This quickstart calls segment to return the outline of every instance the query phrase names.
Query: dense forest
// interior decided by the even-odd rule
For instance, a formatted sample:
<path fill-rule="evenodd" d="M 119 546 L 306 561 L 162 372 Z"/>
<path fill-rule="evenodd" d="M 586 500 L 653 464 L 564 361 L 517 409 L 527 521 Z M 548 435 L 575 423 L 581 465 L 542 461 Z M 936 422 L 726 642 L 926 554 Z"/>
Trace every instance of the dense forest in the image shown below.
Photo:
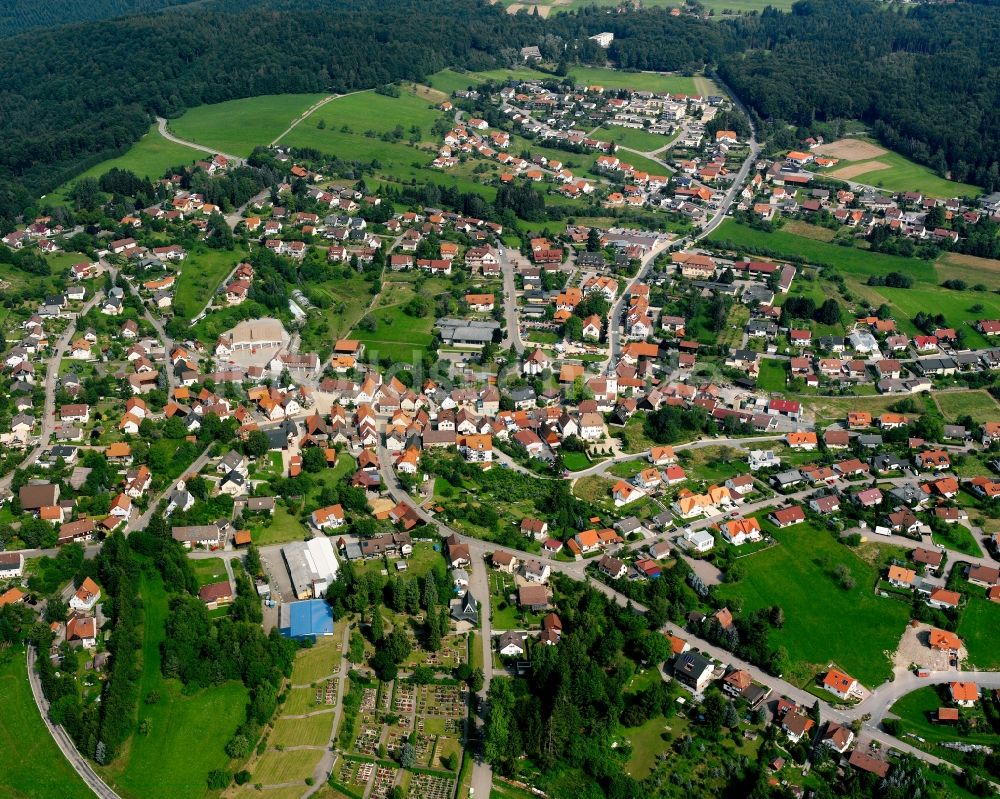
<path fill-rule="evenodd" d="M 346 91 L 402 80 L 419 80 L 449 65 L 477 69 L 517 64 L 519 47 L 536 43 L 551 62 L 598 62 L 606 56 L 622 68 L 691 71 L 707 65 L 744 99 L 775 146 L 793 146 L 802 134 L 848 118 L 864 120 L 886 144 L 943 173 L 993 189 L 1000 187 L 1000 68 L 994 56 L 1000 49 L 1000 6 L 959 3 L 895 10 L 869 0 L 800 0 L 789 13 L 772 11 L 721 21 L 672 16 L 663 8 L 612 15 L 595 7 L 547 19 L 527 14 L 510 15 L 480 0 L 299 0 L 217 0 L 163 12 L 46 29 L 0 40 L 0 137 L 0 228 L 7 228 L 38 197 L 90 166 L 127 149 L 147 130 L 154 114 L 173 116 L 200 104 L 268 93 Z M 617 36 L 606 54 L 586 37 L 604 28 Z M 94 6 L 142 8 L 142 4 L 107 0 Z"/>
<path fill-rule="evenodd" d="M 1000 185 L 1000 69 L 995 57 L 1000 50 L 1000 9 L 995 5 L 924 5 L 908 10 L 888 10 L 884 5 L 860 0 L 799 0 L 788 15 L 768 10 L 759 16 L 729 22 L 743 46 L 719 59 L 719 74 L 760 118 L 784 120 L 809 130 L 815 122 L 858 118 L 872 125 L 877 136 L 886 145 L 957 180 L 973 182 L 995 191 Z"/>
<path fill-rule="evenodd" d="M 5 37 L 35 29 L 74 23 L 93 21 L 153 12 L 172 7 L 186 5 L 193 0 L 61 0 L 47 3 L 36 0 L 5 0 L 0 7 L 0 37 Z"/>

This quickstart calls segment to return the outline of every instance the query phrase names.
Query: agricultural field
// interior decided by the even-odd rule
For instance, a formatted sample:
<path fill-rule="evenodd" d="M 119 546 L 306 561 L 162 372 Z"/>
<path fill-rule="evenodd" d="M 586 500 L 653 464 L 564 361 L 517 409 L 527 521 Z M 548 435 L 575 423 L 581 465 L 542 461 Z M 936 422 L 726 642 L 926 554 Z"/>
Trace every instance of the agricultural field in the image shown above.
<path fill-rule="evenodd" d="M 778 604 L 785 612 L 784 627 L 770 633 L 771 646 L 785 646 L 792 664 L 786 678 L 800 685 L 807 685 L 833 661 L 868 687 L 877 686 L 891 676 L 891 666 L 884 652 L 894 650 L 909 616 L 909 609 L 905 604 L 879 599 L 872 594 L 871 588 L 877 576 L 875 569 L 825 531 L 806 523 L 779 531 L 765 521 L 762 526 L 779 544 L 745 559 L 746 577 L 737 584 L 724 584 L 717 589 L 721 598 L 740 597 L 744 613 Z M 835 572 L 844 565 L 854 585 L 848 588 Z M 865 629 L 865 636 L 856 636 L 858 629 Z"/>
<path fill-rule="evenodd" d="M 1000 670 L 1000 639 L 997 635 L 997 631 L 1000 627 L 1000 604 L 978 597 L 971 597 L 963 613 L 957 632 L 967 646 L 970 662 L 980 669 L 987 670 Z"/>
<path fill-rule="evenodd" d="M 944 253 L 936 263 L 937 273 L 939 281 L 954 279 L 964 280 L 970 286 L 981 284 L 992 290 L 1000 288 L 1000 260 L 984 258 L 956 253 Z"/>
<path fill-rule="evenodd" d="M 992 396 L 984 390 L 975 390 L 956 392 L 938 392 L 933 395 L 934 400 L 946 420 L 953 421 L 962 416 L 970 416 L 977 422 L 997 421 L 1000 417 L 1000 406 Z"/>
<path fill-rule="evenodd" d="M 830 177 L 872 185 L 894 192 L 903 191 L 918 191 L 934 197 L 945 198 L 960 196 L 978 196 L 981 192 L 980 188 L 967 184 L 950 181 L 940 177 L 927 167 L 913 162 L 902 155 L 886 149 L 869 139 L 858 138 L 835 141 L 817 148 L 817 152 L 841 159 L 838 164 L 826 172 Z"/>
<path fill-rule="evenodd" d="M 701 93 L 695 77 L 691 76 L 645 72 L 632 72 L 620 71 L 608 68 L 586 67 L 573 67 L 570 72 L 570 76 L 576 84 L 589 86 L 598 85 L 608 89 L 630 89 L 640 91 L 647 91 L 692 94 Z"/>
<path fill-rule="evenodd" d="M 139 590 L 143 601 L 143 665 L 139 693 L 143 699 L 154 691 L 160 694 L 159 702 L 150 705 L 140 701 L 138 721 L 150 720 L 152 731 L 148 736 L 136 734 L 121 760 L 103 771 L 123 796 L 139 799 L 200 799 L 205 793 L 206 778 L 210 770 L 227 767 L 229 760 L 223 748 L 244 718 L 248 692 L 243 685 L 235 682 L 192 692 L 183 691 L 179 681 L 163 679 L 160 666 L 160 645 L 165 634 L 164 627 L 168 611 L 168 599 L 160 576 L 143 575 Z M 191 747 L 192 740 L 198 740 L 198 746 Z"/>
<path fill-rule="evenodd" d="M 194 161 L 205 158 L 207 153 L 168 141 L 158 133 L 157 125 L 153 124 L 145 135 L 124 154 L 97 164 L 53 191 L 47 198 L 57 203 L 66 200 L 70 189 L 77 180 L 84 177 L 98 177 L 113 168 L 127 169 L 139 176 L 154 179 L 161 178 L 170 167 L 191 165 Z"/>
<path fill-rule="evenodd" d="M 170 132 L 183 139 L 238 156 L 248 156 L 257 145 L 267 146 L 279 136 L 300 116 L 329 95 L 319 94 L 284 94 L 262 96 L 235 100 L 192 108 L 179 117 L 168 122 Z"/>
<path fill-rule="evenodd" d="M 93 795 L 62 755 L 43 722 L 33 698 L 28 680 L 25 651 L 19 648 L 9 648 L 0 653 L 0 696 L 4 697 L 3 724 L 0 724 L 0 750 L 8 754 L 0 759 L 0 794 L 9 799 L 89 799 Z"/>

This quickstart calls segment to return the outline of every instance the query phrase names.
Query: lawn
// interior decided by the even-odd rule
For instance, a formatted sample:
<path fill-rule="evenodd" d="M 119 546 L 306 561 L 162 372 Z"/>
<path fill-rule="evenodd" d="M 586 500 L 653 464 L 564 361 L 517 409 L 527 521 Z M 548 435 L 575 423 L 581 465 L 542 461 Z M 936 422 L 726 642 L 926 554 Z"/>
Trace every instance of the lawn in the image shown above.
<path fill-rule="evenodd" d="M 970 531 L 960 523 L 946 526 L 943 533 L 933 532 L 932 537 L 933 542 L 944 546 L 950 549 L 975 557 L 982 557 L 982 550 Z"/>
<path fill-rule="evenodd" d="M 609 478 L 598 475 L 588 475 L 577 480 L 574 485 L 573 492 L 576 496 L 585 501 L 597 503 L 611 500 L 611 490 L 615 481 Z"/>
<path fill-rule="evenodd" d="M 762 391 L 769 392 L 781 392 L 785 390 L 787 374 L 784 361 L 777 360 L 769 358 L 762 358 L 760 364 L 757 385 Z"/>
<path fill-rule="evenodd" d="M 327 96 L 323 94 L 285 94 L 260 96 L 195 107 L 185 112 L 181 117 L 168 121 L 169 132 L 181 138 L 237 156 L 248 156 L 257 145 L 268 145 L 285 131 L 295 120 L 315 103 Z"/>
<path fill-rule="evenodd" d="M 950 198 L 958 196 L 978 196 L 983 190 L 974 186 L 944 179 L 925 166 L 916 163 L 897 153 L 887 150 L 882 154 L 870 159 L 851 161 L 842 160 L 826 173 L 836 177 L 839 170 L 850 167 L 854 168 L 850 180 L 886 189 L 893 192 L 906 191 L 918 191 L 931 196 L 941 198 Z M 865 166 L 870 166 L 869 170 L 859 171 Z"/>
<path fill-rule="evenodd" d="M 963 613 L 957 632 L 966 645 L 971 663 L 981 670 L 1000 670 L 1000 637 L 996 634 L 1000 626 L 1000 603 L 991 602 L 981 597 L 971 597 Z"/>
<path fill-rule="evenodd" d="M 628 72 L 605 68 L 572 67 L 569 75 L 577 85 L 589 86 L 598 85 L 608 89 L 631 89 L 641 91 L 647 91 L 692 94 L 698 93 L 695 77 L 647 72 Z"/>
<path fill-rule="evenodd" d="M 228 576 L 223 559 L 221 557 L 215 558 L 191 560 L 192 566 L 200 587 L 210 584 L 228 580 Z"/>
<path fill-rule="evenodd" d="M 313 647 L 302 650 L 297 654 L 293 669 L 291 681 L 293 685 L 308 685 L 334 674 L 341 661 L 342 629 L 335 629 L 334 635 L 322 638 Z"/>
<path fill-rule="evenodd" d="M 879 599 L 870 592 L 877 575 L 874 568 L 828 534 L 806 522 L 781 531 L 765 522 L 762 526 L 780 544 L 745 559 L 746 576 L 740 583 L 722 585 L 717 590 L 722 599 L 737 596 L 743 600 L 744 613 L 778 604 L 785 612 L 784 627 L 770 633 L 771 646 L 782 646 L 787 649 L 792 665 L 788 679 L 805 686 L 833 661 L 868 687 L 878 686 L 891 676 L 891 667 L 885 653 L 895 649 L 909 615 L 909 608 L 903 604 Z M 841 565 L 846 566 L 855 586 L 844 589 L 834 571 Z"/>
<path fill-rule="evenodd" d="M 323 756 L 323 752 L 318 749 L 284 751 L 268 750 L 256 763 L 253 769 L 253 782 L 266 786 L 294 782 L 303 781 L 312 775 L 317 765 Z"/>
<path fill-rule="evenodd" d="M 433 88 L 450 94 L 456 91 L 465 90 L 482 82 L 483 78 L 474 73 L 467 73 L 451 69 L 446 69 L 431 76 L 428 81 L 429 85 Z"/>
<path fill-rule="evenodd" d="M 269 745 L 276 747 L 319 746 L 326 746 L 329 740 L 334 717 L 333 708 L 329 708 L 329 712 L 318 713 L 302 718 L 279 718 L 275 721 L 273 731 L 269 739 Z"/>
<path fill-rule="evenodd" d="M 669 748 L 671 739 L 668 730 L 670 726 L 664 717 L 659 716 L 649 720 L 639 727 L 626 729 L 624 733 L 632 747 L 632 754 L 626 766 L 627 773 L 637 780 L 643 780 L 651 773 L 658 756 Z"/>
<path fill-rule="evenodd" d="M 292 688 L 286 701 L 280 707 L 282 713 L 289 715 L 299 715 L 329 707 L 326 704 L 316 704 L 316 688 L 311 686 Z"/>
<path fill-rule="evenodd" d="M 127 169 L 142 177 L 157 179 L 163 176 L 169 168 L 188 165 L 206 156 L 205 152 L 171 142 L 162 137 L 154 124 L 144 136 L 124 154 L 97 164 L 74 178 L 52 192 L 48 197 L 54 202 L 64 201 L 73 183 L 83 177 L 99 177 L 113 168 Z"/>
<path fill-rule="evenodd" d="M 259 523 L 251 525 L 251 537 L 256 546 L 262 546 L 304 539 L 306 531 L 301 521 L 295 516 L 291 514 L 284 504 L 279 502 L 276 506 L 269 527 Z"/>
<path fill-rule="evenodd" d="M 0 751 L 6 753 L 0 760 L 0 794 L 9 799 L 91 799 L 92 793 L 77 775 L 59 750 L 44 724 L 34 701 L 28 680 L 25 651 L 19 648 L 0 651 L 0 694 L 4 699 L 3 722 L 0 726 Z"/>
<path fill-rule="evenodd" d="M 565 468 L 571 471 L 581 471 L 590 467 L 591 462 L 585 453 L 579 452 L 565 452 L 563 455 L 563 464 Z"/>
<path fill-rule="evenodd" d="M 240 248 L 234 251 L 222 250 L 215 250 L 199 245 L 190 252 L 180 268 L 176 283 L 176 290 L 173 303 L 174 314 L 180 318 L 190 320 L 199 313 L 215 294 L 221 284 L 238 263 L 247 257 L 247 251 Z"/>
<path fill-rule="evenodd" d="M 808 263 L 818 265 L 829 265 L 839 268 L 844 274 L 864 279 L 872 275 L 883 276 L 892 271 L 904 272 L 918 282 L 936 284 L 938 279 L 932 263 L 920 259 L 874 253 L 855 247 L 845 247 L 804 237 L 788 231 L 780 230 L 770 233 L 752 228 L 727 218 L 709 237 L 710 242 L 731 242 L 737 247 L 754 247 L 767 250 L 779 257 L 791 259 L 803 259 Z"/>
<path fill-rule="evenodd" d="M 651 152 L 660 150 L 673 140 L 674 136 L 667 136 L 636 129 L 617 126 L 606 126 L 593 132 L 592 137 L 604 141 L 612 141 L 624 147 L 642 152 Z"/>
<path fill-rule="evenodd" d="M 1000 416 L 1000 406 L 992 396 L 984 390 L 973 390 L 958 392 L 939 392 L 933 395 L 935 401 L 943 416 L 949 421 L 953 421 L 962 416 L 969 415 L 978 423 L 997 420 Z"/>
<path fill-rule="evenodd" d="M 160 667 L 160 646 L 165 634 L 164 626 L 168 612 L 168 599 L 161 577 L 144 575 L 139 586 L 143 604 L 143 665 L 139 693 L 142 699 L 154 691 L 160 694 L 160 700 L 152 706 L 140 700 L 138 721 L 151 721 L 152 732 L 149 736 L 135 735 L 123 759 L 106 770 L 121 794 L 138 799 L 199 799 L 206 793 L 206 779 L 210 770 L 227 767 L 229 760 L 223 748 L 244 718 L 248 695 L 243 685 L 235 682 L 191 693 L 183 691 L 179 681 L 163 679 Z"/>

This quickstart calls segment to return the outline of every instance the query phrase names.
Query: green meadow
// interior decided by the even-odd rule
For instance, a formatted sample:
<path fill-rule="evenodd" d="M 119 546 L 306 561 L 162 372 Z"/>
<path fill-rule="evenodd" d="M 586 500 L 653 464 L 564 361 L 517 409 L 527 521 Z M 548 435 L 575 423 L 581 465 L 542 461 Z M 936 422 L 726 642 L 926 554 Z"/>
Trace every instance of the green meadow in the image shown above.
<path fill-rule="evenodd" d="M 320 94 L 284 94 L 254 97 L 195 107 L 168 123 L 169 130 L 178 137 L 234 155 L 248 156 L 256 146 L 269 144 L 279 136 L 304 112 L 328 95 Z"/>
<path fill-rule="evenodd" d="M 894 650 L 909 618 L 909 605 L 876 597 L 871 590 L 877 577 L 875 569 L 829 533 L 807 522 L 779 531 L 768 523 L 761 525 L 777 541 L 777 545 L 742 559 L 746 575 L 739 583 L 719 585 L 718 593 L 723 600 L 736 596 L 742 600 L 744 613 L 779 604 L 785 615 L 784 627 L 770 632 L 771 646 L 785 646 L 792 664 L 787 678 L 800 685 L 806 685 L 832 661 L 871 689 L 891 677 L 891 666 L 885 652 Z M 853 580 L 853 587 L 845 588 L 835 572 L 844 565 Z"/>
<path fill-rule="evenodd" d="M 206 779 L 210 770 L 228 767 L 229 760 L 223 748 L 244 718 L 248 693 L 242 684 L 231 683 L 190 692 L 184 690 L 178 681 L 165 679 L 161 673 L 160 645 L 164 639 L 168 605 L 168 597 L 161 578 L 157 575 L 141 577 L 140 592 L 143 603 L 143 637 L 138 724 L 148 719 L 153 727 L 149 735 L 136 734 L 120 760 L 104 770 L 122 796 L 138 799 L 200 799 L 207 794 Z M 152 692 L 160 693 L 159 701 L 152 705 L 142 701 Z"/>
<path fill-rule="evenodd" d="M 169 141 L 161 136 L 155 123 L 143 138 L 122 155 L 102 162 L 92 167 L 53 191 L 47 198 L 55 202 L 65 201 L 72 186 L 79 179 L 85 177 L 98 177 L 113 168 L 130 170 L 139 176 L 154 179 L 162 178 L 169 168 L 189 165 L 195 161 L 205 158 L 208 153 Z"/>
<path fill-rule="evenodd" d="M 0 794 L 7 799 L 90 799 L 93 795 L 63 756 L 45 725 L 33 698 L 28 678 L 25 651 L 21 648 L 8 648 L 0 653 L 0 694 L 3 698 L 3 722 L 0 726 L 0 749 L 4 754 L 0 759 Z"/>

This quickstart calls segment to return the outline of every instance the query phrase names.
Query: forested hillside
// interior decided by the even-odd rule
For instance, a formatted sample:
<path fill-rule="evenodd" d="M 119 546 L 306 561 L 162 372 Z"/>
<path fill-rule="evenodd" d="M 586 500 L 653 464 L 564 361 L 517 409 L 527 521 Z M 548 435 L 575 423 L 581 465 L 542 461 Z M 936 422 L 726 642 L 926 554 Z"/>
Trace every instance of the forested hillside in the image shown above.
<path fill-rule="evenodd" d="M 547 19 L 525 14 L 512 15 L 478 0 L 211 0 L 171 12 L 53 28 L 0 40 L 0 138 L 0 228 L 6 227 L 39 196 L 94 164 L 126 149 L 147 130 L 154 114 L 172 116 L 199 104 L 270 93 L 348 91 L 402 79 L 419 80 L 449 65 L 480 69 L 519 64 L 519 47 L 536 43 L 549 62 L 596 62 L 608 57 L 622 68 L 660 70 L 715 69 L 764 123 L 773 143 L 792 146 L 816 122 L 846 118 L 864 119 L 887 145 L 960 181 L 977 183 L 992 191 L 1000 186 L 1000 62 L 1000 6 L 959 3 L 898 10 L 867 0 L 801 0 L 790 13 L 773 12 L 722 21 L 672 16 L 663 8 L 614 15 L 595 7 Z M 607 52 L 586 37 L 606 28 L 617 37 Z M 18 0 L 6 10 L 43 5 Z M 120 3 L 107 0 L 92 5 L 116 8 Z"/>
<path fill-rule="evenodd" d="M 193 0 L 59 0 L 55 2 L 43 2 L 39 0 L 5 0 L 0 6 L 0 37 L 6 37 L 30 30 L 56 26 L 64 24 L 109 19 L 130 15 L 154 12 L 168 7 L 188 5 Z"/>
<path fill-rule="evenodd" d="M 775 12 L 729 22 L 741 47 L 720 58 L 720 74 L 760 117 L 786 120 L 806 128 L 814 121 L 857 117 L 871 124 L 883 143 L 942 173 L 950 171 L 955 180 L 980 184 L 993 191 L 1000 186 L 1000 62 L 1000 9 L 995 5 L 924 5 L 906 10 L 888 10 L 885 6 L 859 0 L 800 0 L 789 15 Z"/>

